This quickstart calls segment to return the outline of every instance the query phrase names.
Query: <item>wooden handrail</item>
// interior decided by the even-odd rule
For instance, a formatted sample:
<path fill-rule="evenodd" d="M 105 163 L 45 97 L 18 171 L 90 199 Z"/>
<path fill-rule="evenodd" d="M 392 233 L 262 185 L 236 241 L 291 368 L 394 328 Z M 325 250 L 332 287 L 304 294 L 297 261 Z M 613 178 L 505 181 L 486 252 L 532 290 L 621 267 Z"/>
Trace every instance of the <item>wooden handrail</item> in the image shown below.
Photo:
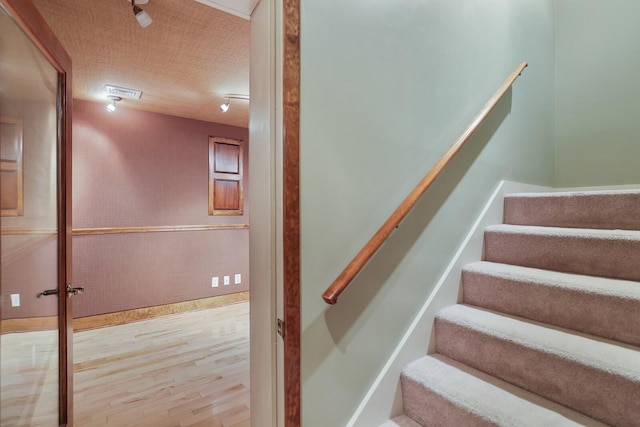
<path fill-rule="evenodd" d="M 326 290 L 322 296 L 327 304 L 336 304 L 339 295 L 343 292 L 398 225 L 419 199 L 463 146 L 470 138 L 512 85 L 528 64 L 524 61 L 510 74 L 461 134 L 440 158 L 367 243 Z"/>

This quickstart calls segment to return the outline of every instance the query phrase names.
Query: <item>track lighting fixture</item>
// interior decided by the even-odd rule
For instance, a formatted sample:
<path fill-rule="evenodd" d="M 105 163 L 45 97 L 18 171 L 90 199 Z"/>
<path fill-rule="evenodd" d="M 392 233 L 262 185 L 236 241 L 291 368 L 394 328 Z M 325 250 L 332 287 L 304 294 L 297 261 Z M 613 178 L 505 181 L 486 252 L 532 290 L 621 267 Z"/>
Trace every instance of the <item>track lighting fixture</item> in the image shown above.
<path fill-rule="evenodd" d="M 122 98 L 117 96 L 109 95 L 108 96 L 108 100 L 109 98 L 110 102 L 106 107 L 107 111 L 112 112 L 114 112 L 116 109 L 116 102 L 118 102 L 122 100 Z"/>
<path fill-rule="evenodd" d="M 229 98 L 225 98 L 226 102 L 220 105 L 220 110 L 224 113 L 226 113 L 228 110 L 230 105 L 230 101 Z"/>
<path fill-rule="evenodd" d="M 232 99 L 236 99 L 245 100 L 249 101 L 249 96 L 247 95 L 225 95 L 224 98 L 226 102 L 220 105 L 220 110 L 224 113 L 225 113 L 229 110 L 230 106 L 230 100 Z"/>
<path fill-rule="evenodd" d="M 135 4 L 135 0 L 131 0 L 134 15 L 139 24 L 142 28 L 145 28 L 150 25 L 153 21 L 149 14 Z"/>

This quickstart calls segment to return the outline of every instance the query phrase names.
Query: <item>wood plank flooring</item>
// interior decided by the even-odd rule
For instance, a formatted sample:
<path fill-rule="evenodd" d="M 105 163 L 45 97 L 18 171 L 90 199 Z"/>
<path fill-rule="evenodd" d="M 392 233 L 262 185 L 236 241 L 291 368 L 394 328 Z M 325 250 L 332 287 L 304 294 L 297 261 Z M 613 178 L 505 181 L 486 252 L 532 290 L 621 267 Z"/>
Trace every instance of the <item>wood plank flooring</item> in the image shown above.
<path fill-rule="evenodd" d="M 0 427 L 49 427 L 58 425 L 58 340 L 57 331 L 48 330 L 23 333 L 1 334 L 0 339 Z"/>
<path fill-rule="evenodd" d="M 249 425 L 249 302 L 245 302 L 212 309 L 171 315 L 145 321 L 74 333 L 74 422 L 77 427 L 102 427 L 107 426 L 130 427 L 240 427 Z"/>

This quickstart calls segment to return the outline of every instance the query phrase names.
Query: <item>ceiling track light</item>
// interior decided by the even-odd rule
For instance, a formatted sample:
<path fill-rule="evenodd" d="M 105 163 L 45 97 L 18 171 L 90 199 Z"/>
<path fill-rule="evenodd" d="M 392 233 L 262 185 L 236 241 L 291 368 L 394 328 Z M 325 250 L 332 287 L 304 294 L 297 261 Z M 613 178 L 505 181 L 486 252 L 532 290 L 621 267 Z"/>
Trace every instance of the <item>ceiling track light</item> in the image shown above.
<path fill-rule="evenodd" d="M 236 99 L 245 100 L 249 101 L 249 96 L 247 95 L 225 95 L 224 98 L 227 101 L 219 106 L 222 113 L 225 113 L 229 110 L 230 106 L 230 100 L 232 99 Z"/>
<path fill-rule="evenodd" d="M 153 20 L 148 13 L 135 4 L 135 0 L 131 0 L 131 3 L 133 10 L 134 15 L 139 24 L 143 28 L 145 28 L 151 24 Z"/>
<path fill-rule="evenodd" d="M 108 98 L 110 100 L 109 104 L 107 104 L 106 108 L 108 112 L 114 112 L 116 109 L 116 102 L 118 102 L 122 100 L 122 98 L 117 96 L 111 95 L 109 95 Z"/>
<path fill-rule="evenodd" d="M 226 102 L 220 105 L 220 110 L 224 113 L 226 113 L 228 111 L 230 104 L 230 100 L 229 98 L 225 98 Z"/>

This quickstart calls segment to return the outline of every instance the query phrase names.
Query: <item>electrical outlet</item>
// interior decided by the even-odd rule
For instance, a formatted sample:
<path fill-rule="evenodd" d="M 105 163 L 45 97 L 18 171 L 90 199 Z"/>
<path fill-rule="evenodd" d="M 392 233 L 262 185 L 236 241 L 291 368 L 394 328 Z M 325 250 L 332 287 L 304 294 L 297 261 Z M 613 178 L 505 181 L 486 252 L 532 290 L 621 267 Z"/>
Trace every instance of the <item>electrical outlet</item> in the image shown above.
<path fill-rule="evenodd" d="M 12 294 L 10 295 L 11 301 L 11 306 L 14 307 L 19 307 L 20 305 L 20 294 Z"/>
<path fill-rule="evenodd" d="M 219 278 L 217 277 L 212 277 L 211 286 L 214 287 L 218 287 L 219 285 Z"/>
<path fill-rule="evenodd" d="M 226 285 L 230 285 L 230 276 L 224 276 L 223 280 L 223 284 Z"/>
<path fill-rule="evenodd" d="M 241 284 L 241 275 L 242 274 L 238 273 L 236 274 L 235 275 L 234 280 L 234 284 Z"/>

